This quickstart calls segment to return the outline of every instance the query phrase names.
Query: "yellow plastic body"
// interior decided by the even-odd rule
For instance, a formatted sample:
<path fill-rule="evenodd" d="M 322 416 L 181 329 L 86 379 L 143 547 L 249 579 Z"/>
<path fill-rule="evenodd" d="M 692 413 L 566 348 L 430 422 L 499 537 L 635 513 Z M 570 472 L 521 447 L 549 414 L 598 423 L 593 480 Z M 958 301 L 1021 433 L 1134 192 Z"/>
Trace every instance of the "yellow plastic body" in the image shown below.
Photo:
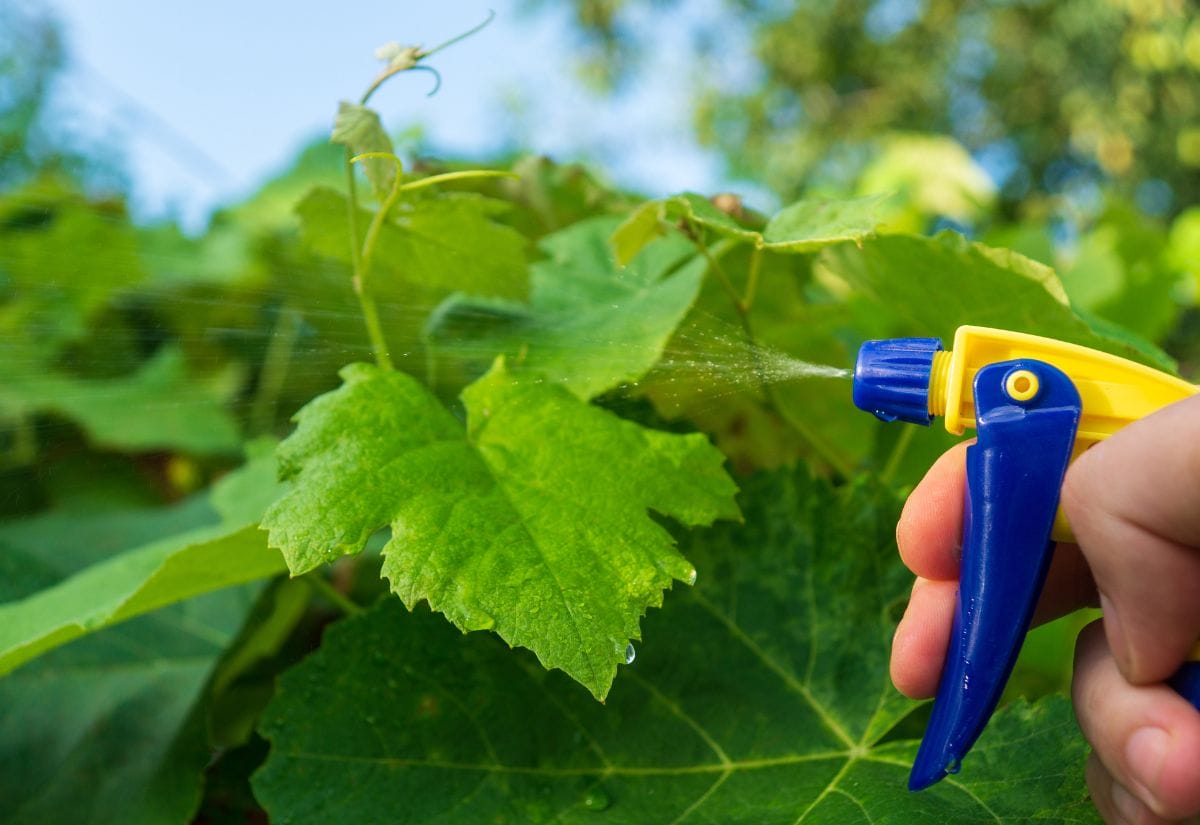
<path fill-rule="evenodd" d="M 957 436 L 975 425 L 973 384 L 976 373 L 988 364 L 1022 358 L 1037 359 L 1051 364 L 1070 376 L 1081 397 L 1082 411 L 1072 460 L 1092 445 L 1112 435 L 1130 423 L 1166 406 L 1200 392 L 1200 388 L 1173 376 L 1135 362 L 1092 349 L 1047 338 L 992 328 L 962 326 L 956 331 L 952 351 L 935 353 L 928 398 L 930 414 L 944 416 L 946 430 Z M 1073 541 L 1069 526 L 1060 509 L 1051 537 L 1060 541 Z M 1200 660 L 1199 643 L 1193 653 L 1193 659 Z"/>

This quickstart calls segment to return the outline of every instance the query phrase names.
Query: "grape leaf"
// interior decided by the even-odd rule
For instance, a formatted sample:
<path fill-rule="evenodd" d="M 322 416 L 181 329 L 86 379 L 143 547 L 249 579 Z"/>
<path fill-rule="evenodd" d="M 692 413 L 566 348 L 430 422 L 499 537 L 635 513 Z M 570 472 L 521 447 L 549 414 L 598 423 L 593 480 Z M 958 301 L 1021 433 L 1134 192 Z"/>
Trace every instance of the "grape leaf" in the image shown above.
<path fill-rule="evenodd" d="M 95 825 L 122 822 L 168 825 L 189 821 L 198 804 L 203 771 L 211 759 L 199 705 L 221 653 L 233 639 L 255 599 L 256 584 L 226 589 L 168 607 L 86 637 L 0 678 L 0 796 L 5 824 L 16 825 L 68 822 Z M 217 517 L 203 496 L 177 506 L 95 511 L 83 508 L 56 511 L 0 526 L 0 602 L 27 597 L 69 576 L 82 566 L 99 565 L 128 548 L 201 528 Z"/>
<path fill-rule="evenodd" d="M 691 526 L 737 515 L 733 484 L 722 468 L 722 457 L 702 435 L 681 436 L 649 430 L 579 400 L 561 388 L 532 379 L 519 380 L 500 363 L 463 392 L 467 430 L 410 376 L 357 363 L 343 370 L 344 386 L 313 401 L 297 415 L 298 428 L 278 449 L 281 471 L 295 483 L 267 512 L 263 525 L 295 575 L 362 548 L 372 533 L 390 523 L 393 536 L 384 548 L 384 575 L 409 607 L 424 599 L 463 630 L 493 629 L 512 645 L 530 647 L 547 668 L 561 668 L 602 699 L 646 608 L 661 604 L 663 590 L 674 579 L 688 581 L 693 571 L 666 531 L 647 515 L 647 508 Z"/>
<path fill-rule="evenodd" d="M 589 399 L 619 385 L 640 379 L 658 360 L 669 337 L 694 302 L 708 264 L 683 237 L 662 238 L 644 249 L 625 267 L 618 267 L 607 244 L 617 219 L 602 217 L 585 220 L 545 238 L 540 245 L 549 257 L 531 267 L 531 298 L 528 306 L 497 307 L 471 298 L 451 298 L 431 321 L 431 333 L 439 352 L 456 354 L 478 361 L 502 352 L 514 356 L 520 367 L 562 384 L 580 398 Z M 496 312 L 505 309 L 503 320 Z"/>
<path fill-rule="evenodd" d="M 270 577 L 287 570 L 280 553 L 266 545 L 264 534 L 255 527 L 269 500 L 258 491 L 279 489 L 271 481 L 276 463 L 270 455 L 260 457 L 224 479 L 213 496 L 218 514 L 231 516 L 219 524 L 200 526 L 112 555 L 22 599 L 0 604 L 0 675 L 77 638 L 138 616 L 209 592 Z M 245 497 L 236 507 L 227 500 L 242 489 Z"/>
<path fill-rule="evenodd" d="M 380 230 L 374 256 L 374 279 L 393 278 L 420 285 L 481 295 L 514 298 L 525 297 L 526 285 L 525 239 L 517 232 L 490 219 L 508 208 L 504 203 L 464 192 L 425 197 L 397 204 Z M 334 189 L 318 186 L 309 191 L 296 207 L 305 241 L 317 254 L 341 260 L 349 260 L 346 198 Z M 360 209 L 359 226 L 365 231 L 373 214 Z"/>
<path fill-rule="evenodd" d="M 657 823 L 788 824 L 798 822 L 1095 822 L 1082 780 L 1085 749 L 1064 699 L 1014 705 L 997 715 L 959 774 L 918 795 L 906 791 L 906 778 L 916 744 L 898 725 L 915 706 L 891 689 L 886 669 L 894 611 L 904 604 L 909 577 L 896 555 L 893 536 L 900 501 L 876 484 L 861 482 L 835 490 L 800 471 L 753 478 L 744 492 L 745 526 L 718 526 L 691 537 L 686 546 L 701 570 L 698 583 L 647 620 L 647 641 L 616 682 L 605 706 L 597 705 L 558 674 L 546 673 L 484 636 L 461 638 L 423 612 L 408 616 L 388 601 L 331 628 L 321 649 L 283 677 L 259 728 L 273 748 L 253 786 L 273 821 L 300 823 L 345 819 L 357 822 L 488 823 Z"/>
<path fill-rule="evenodd" d="M 392 142 L 383 127 L 378 114 L 368 107 L 341 100 L 331 136 L 331 142 L 346 146 L 353 155 L 376 152 L 390 154 L 394 151 Z M 372 158 L 364 161 L 366 175 L 377 198 L 383 198 L 391 191 L 396 179 L 397 170 L 395 162 L 385 158 Z"/>
<path fill-rule="evenodd" d="M 133 375 L 109 379 L 81 379 L 50 371 L 35 371 L 30 364 L 15 364 L 0 383 L 0 411 L 21 415 L 50 412 L 78 423 L 97 446 L 140 451 L 163 449 L 205 454 L 236 452 L 240 444 L 239 427 L 225 407 L 237 386 L 237 369 L 227 369 L 204 381 L 188 373 L 182 352 L 175 348 L 163 348 Z"/>
<path fill-rule="evenodd" d="M 1037 334 L 1091 347 L 1174 372 L 1174 362 L 1156 347 L 1112 325 L 1087 324 L 1072 308 L 1062 285 L 1052 269 L 1008 250 L 992 249 L 950 231 L 931 238 L 899 235 L 878 237 L 860 249 L 844 246 L 825 250 L 820 261 L 828 270 L 869 295 L 910 324 L 917 334 L 942 337 L 948 347 L 958 326 L 965 324 L 996 327 Z"/>

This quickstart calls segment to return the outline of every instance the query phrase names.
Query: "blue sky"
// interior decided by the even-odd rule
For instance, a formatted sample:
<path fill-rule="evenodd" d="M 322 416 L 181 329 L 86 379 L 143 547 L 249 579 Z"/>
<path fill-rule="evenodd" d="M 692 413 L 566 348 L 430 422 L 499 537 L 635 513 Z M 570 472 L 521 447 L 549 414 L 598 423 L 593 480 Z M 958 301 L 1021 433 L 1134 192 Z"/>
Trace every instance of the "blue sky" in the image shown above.
<path fill-rule="evenodd" d="M 327 131 L 338 99 L 357 97 L 379 69 L 373 49 L 388 41 L 433 45 L 481 21 L 493 7 L 497 20 L 479 34 L 435 57 L 444 85 L 435 97 L 426 97 L 432 77 L 424 72 L 396 79 L 373 100 L 393 132 L 420 123 L 433 146 L 446 155 L 484 154 L 514 134 L 524 146 L 562 160 L 593 158 L 615 181 L 654 194 L 687 189 L 710 191 L 726 187 L 718 160 L 697 146 L 690 134 L 690 97 L 694 87 L 686 59 L 686 34 L 676 25 L 655 33 L 653 57 L 627 92 L 613 99 L 595 97 L 582 88 L 574 71 L 577 42 L 563 13 L 550 4 L 536 14 L 520 11 L 521 0 L 430 2 L 368 0 L 356 3 L 215 0 L 187 5 L 129 0 L 46 0 L 60 17 L 73 63 L 60 88 L 59 107 L 82 128 L 122 148 L 133 180 L 135 209 L 143 216 L 176 215 L 195 228 L 213 206 L 247 194 L 268 174 L 283 167 L 300 144 Z M 716 4 L 699 2 L 689 7 L 702 14 Z"/>

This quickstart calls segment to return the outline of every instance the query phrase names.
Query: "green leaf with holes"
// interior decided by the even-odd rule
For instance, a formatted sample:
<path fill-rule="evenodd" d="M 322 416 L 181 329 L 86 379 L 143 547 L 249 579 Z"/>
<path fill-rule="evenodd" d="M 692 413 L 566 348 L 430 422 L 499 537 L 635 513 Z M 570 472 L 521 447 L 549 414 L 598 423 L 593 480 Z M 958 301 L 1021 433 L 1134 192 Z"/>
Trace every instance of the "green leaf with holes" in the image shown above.
<path fill-rule="evenodd" d="M 745 490 L 746 523 L 702 531 L 685 544 L 700 573 L 696 587 L 673 598 L 647 621 L 646 639 L 602 706 L 559 674 L 543 672 L 529 656 L 514 655 L 489 636 L 460 636 L 422 610 L 408 615 L 390 600 L 329 630 L 321 650 L 284 676 L 259 730 L 271 743 L 270 757 L 255 778 L 255 792 L 274 822 L 305 823 L 326 821 L 456 823 L 710 823 L 763 825 L 799 823 L 1095 822 L 1081 777 L 1086 749 L 1063 698 L 1014 705 L 997 715 L 959 774 L 918 795 L 905 788 L 915 744 L 911 704 L 891 688 L 886 670 L 894 614 L 903 605 L 910 579 L 897 558 L 892 538 L 900 501 L 873 483 L 862 482 L 835 489 L 798 472 L 756 478 Z"/>

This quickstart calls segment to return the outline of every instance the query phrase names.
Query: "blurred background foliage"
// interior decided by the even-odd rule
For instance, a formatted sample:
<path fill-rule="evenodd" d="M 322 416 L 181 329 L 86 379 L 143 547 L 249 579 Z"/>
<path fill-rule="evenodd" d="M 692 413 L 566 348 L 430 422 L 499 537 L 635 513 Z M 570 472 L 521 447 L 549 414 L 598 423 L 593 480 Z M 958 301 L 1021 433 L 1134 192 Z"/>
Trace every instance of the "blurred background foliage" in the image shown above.
<path fill-rule="evenodd" d="M 575 0 L 575 21 L 588 46 L 588 74 L 612 85 L 635 82 L 640 53 L 652 50 L 663 27 L 691 27 L 695 70 L 695 123 L 702 140 L 718 149 L 736 175 L 767 183 L 788 199 L 815 187 L 851 186 L 896 132 L 935 133 L 952 137 L 982 163 L 999 185 L 998 215 L 1011 220 L 1032 203 L 1053 196 L 1093 197 L 1095 186 L 1111 187 L 1152 214 L 1173 215 L 1197 200 L 1200 162 L 1200 95 L 1194 85 L 1200 69 L 1200 26 L 1193 3 L 1180 0 L 1050 0 L 963 2 L 956 0 L 845 0 L 787 3 L 764 0 L 723 0 L 724 13 L 701 18 L 701 26 L 690 23 L 689 3 L 678 0 Z M 737 26 L 747 26 L 753 45 L 751 82 L 721 77 L 719 57 Z"/>
<path fill-rule="evenodd" d="M 772 191 L 780 200 L 889 193 L 888 229 L 923 234 L 949 228 L 1055 267 L 1076 310 L 1097 326 L 1118 325 L 1166 350 L 1192 382 L 1200 378 L 1200 18 L 1184 0 L 1047 0 L 963 2 L 956 0 L 721 0 L 715 13 L 694 16 L 684 0 L 572 0 L 584 71 L 599 95 L 635 83 L 663 27 L 686 27 L 693 41 L 692 68 L 677 84 L 694 102 L 696 136 L 721 155 L 733 181 Z M 345 261 L 319 254 L 302 240 L 293 206 L 312 185 L 342 186 L 341 149 L 320 138 L 256 193 L 215 213 L 204 232 L 189 234 L 170 221 L 136 222 L 127 212 L 119 147 L 99 146 L 73 134 L 69 114 L 53 109 L 51 92 L 65 56 L 53 16 L 0 0 L 0 516 L 155 506 L 186 499 L 241 462 L 246 441 L 285 434 L 296 408 L 337 384 L 337 368 L 370 355 Z M 862 338 L 912 332 L 892 309 L 855 292 L 809 257 L 767 261 L 756 323 L 763 340 L 796 356 L 846 366 Z M 665 403 L 652 376 L 641 391 L 605 396 L 598 402 L 661 426 L 697 427 L 711 434 L 741 473 L 812 457 L 811 446 L 748 392 L 690 398 L 674 389 Z M 585 165 L 515 154 L 491 159 L 520 177 L 459 186 L 505 204 L 495 219 L 521 233 L 531 258 L 541 237 L 590 215 L 625 215 L 638 197 L 613 188 Z M 826 439 L 856 467 L 881 471 L 897 487 L 911 485 L 949 440 L 943 433 L 881 428 L 820 386 L 798 385 L 783 391 L 789 415 Z M 452 405 L 465 368 L 430 345 L 446 316 L 429 312 L 452 295 L 379 280 L 379 304 L 399 368 L 436 377 L 434 388 Z M 1076 617 L 1036 634 L 1011 690 L 1034 695 L 1064 686 Z M 397 138 L 413 175 L 460 168 L 416 143 L 410 131 Z M 727 30 L 749 33 L 748 71 L 723 78 Z M 710 280 L 698 300 L 699 312 L 736 324 L 727 302 Z M 748 226 L 762 226 L 762 216 L 728 195 L 717 204 Z M 70 542 L 78 519 L 60 517 L 55 541 Z M 726 263 L 736 280 L 749 266 L 742 248 Z M 534 14 L 549 7 L 547 0 L 524 0 Z"/>

